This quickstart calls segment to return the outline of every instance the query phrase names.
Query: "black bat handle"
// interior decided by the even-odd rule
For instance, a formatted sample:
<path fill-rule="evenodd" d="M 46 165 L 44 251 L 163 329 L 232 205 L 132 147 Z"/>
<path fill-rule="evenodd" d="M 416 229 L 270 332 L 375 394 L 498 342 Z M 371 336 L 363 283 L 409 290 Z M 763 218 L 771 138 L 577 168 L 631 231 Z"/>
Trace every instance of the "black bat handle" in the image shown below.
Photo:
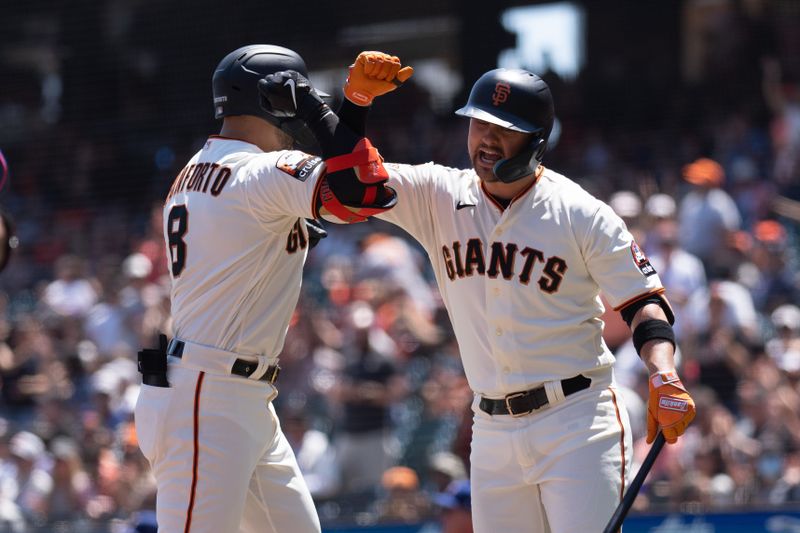
<path fill-rule="evenodd" d="M 643 483 L 665 443 L 665 439 L 663 433 L 659 432 L 656 437 L 650 450 L 641 465 L 636 475 L 610 520 L 602 533 L 615 533 L 619 530 Z"/>

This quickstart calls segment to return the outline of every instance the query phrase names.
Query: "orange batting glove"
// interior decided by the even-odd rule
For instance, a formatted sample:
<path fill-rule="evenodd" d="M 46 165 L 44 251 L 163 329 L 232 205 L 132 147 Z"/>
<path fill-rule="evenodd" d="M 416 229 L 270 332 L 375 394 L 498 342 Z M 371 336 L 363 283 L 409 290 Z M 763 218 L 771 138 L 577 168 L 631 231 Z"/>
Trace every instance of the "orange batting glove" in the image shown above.
<path fill-rule="evenodd" d="M 675 371 L 654 373 L 650 376 L 649 383 L 648 415 L 647 424 L 647 443 L 653 443 L 660 427 L 667 442 L 671 444 L 677 441 L 678 436 L 682 435 L 695 416 L 695 404 Z"/>
<path fill-rule="evenodd" d="M 413 68 L 409 66 L 403 67 L 399 58 L 382 52 L 372 51 L 364 51 L 359 54 L 354 64 L 349 67 L 349 75 L 345 83 L 344 90 L 345 97 L 356 105 L 363 106 L 369 106 L 374 98 L 392 91 L 413 75 Z"/>

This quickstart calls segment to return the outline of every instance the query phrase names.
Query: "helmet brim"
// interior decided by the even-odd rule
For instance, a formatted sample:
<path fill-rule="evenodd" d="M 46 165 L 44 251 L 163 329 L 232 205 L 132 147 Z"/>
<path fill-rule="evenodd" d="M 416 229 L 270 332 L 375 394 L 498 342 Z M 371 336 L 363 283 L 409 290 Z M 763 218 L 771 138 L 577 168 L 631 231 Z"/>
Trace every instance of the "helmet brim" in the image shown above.
<path fill-rule="evenodd" d="M 467 105 L 455 111 L 456 115 L 473 118 L 500 126 L 504 128 L 519 132 L 532 134 L 541 132 L 542 128 L 536 126 L 523 121 L 512 122 L 507 118 L 517 118 L 513 117 L 504 118 L 504 114 L 500 113 L 491 113 L 483 109 L 471 105 Z"/>

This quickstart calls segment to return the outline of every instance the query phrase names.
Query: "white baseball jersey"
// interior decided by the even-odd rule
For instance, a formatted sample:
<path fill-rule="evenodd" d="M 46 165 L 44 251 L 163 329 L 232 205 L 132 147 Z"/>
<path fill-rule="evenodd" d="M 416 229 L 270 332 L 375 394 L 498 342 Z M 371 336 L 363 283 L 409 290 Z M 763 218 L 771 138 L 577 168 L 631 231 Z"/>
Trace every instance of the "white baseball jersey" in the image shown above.
<path fill-rule="evenodd" d="M 280 352 L 291 315 L 298 299 L 308 242 L 304 218 L 312 218 L 316 186 L 323 167 L 320 158 L 296 151 L 264 152 L 251 143 L 213 136 L 177 176 L 164 206 L 164 229 L 172 280 L 171 295 L 175 337 L 185 342 L 181 357 L 169 361 L 169 387 L 142 386 L 135 410 L 137 437 L 157 481 L 157 517 L 160 531 L 204 533 L 238 531 L 243 533 L 295 531 L 305 533 L 319 533 L 320 527 L 313 501 L 271 403 L 278 390 L 268 381 L 241 376 L 231 372 L 233 361 L 242 356 L 246 362 L 265 368 Z"/>
<path fill-rule="evenodd" d="M 164 229 L 172 278 L 171 297 L 175 337 L 237 353 L 276 356 L 282 348 L 289 321 L 299 296 L 303 266 L 308 252 L 308 241 L 304 218 L 313 218 L 313 204 L 322 163 L 320 158 L 297 151 L 264 152 L 254 145 L 243 141 L 212 136 L 176 178 L 164 208 Z"/>
<path fill-rule="evenodd" d="M 541 166 L 536 184 L 519 194 L 505 209 L 486 193 L 474 170 L 458 170 L 430 163 L 422 165 L 385 164 L 391 177 L 388 184 L 398 191 L 398 204 L 380 217 L 401 226 L 422 244 L 432 261 L 439 288 L 453 324 L 468 381 L 475 392 L 488 397 L 501 397 L 546 381 L 563 379 L 591 370 L 612 365 L 614 358 L 601 338 L 603 306 L 598 294 L 602 291 L 617 310 L 645 295 L 664 292 L 657 274 L 620 219 L 611 208 L 562 175 Z"/>

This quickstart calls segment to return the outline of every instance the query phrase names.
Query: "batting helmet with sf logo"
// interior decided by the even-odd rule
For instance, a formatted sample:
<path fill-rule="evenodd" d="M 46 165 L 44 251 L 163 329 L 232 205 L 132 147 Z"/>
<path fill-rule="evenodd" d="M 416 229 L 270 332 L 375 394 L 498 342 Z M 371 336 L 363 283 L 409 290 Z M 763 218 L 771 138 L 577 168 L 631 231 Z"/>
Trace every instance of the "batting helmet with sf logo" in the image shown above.
<path fill-rule="evenodd" d="M 543 157 L 555 118 L 553 101 L 549 87 L 539 76 L 525 70 L 498 68 L 485 73 L 476 81 L 471 90 L 467 104 L 456 112 L 456 114 L 495 124 L 515 131 L 532 134 L 531 142 L 523 151 L 511 158 L 502 160 L 495 165 L 494 173 L 501 181 L 511 182 L 531 174 Z"/>
<path fill-rule="evenodd" d="M 554 106 L 549 87 L 541 78 L 525 70 L 500 68 L 489 71 L 480 77 L 472 87 L 467 104 L 455 113 L 459 115 L 474 118 L 499 125 L 512 130 L 540 135 L 547 139 L 554 123 Z"/>

